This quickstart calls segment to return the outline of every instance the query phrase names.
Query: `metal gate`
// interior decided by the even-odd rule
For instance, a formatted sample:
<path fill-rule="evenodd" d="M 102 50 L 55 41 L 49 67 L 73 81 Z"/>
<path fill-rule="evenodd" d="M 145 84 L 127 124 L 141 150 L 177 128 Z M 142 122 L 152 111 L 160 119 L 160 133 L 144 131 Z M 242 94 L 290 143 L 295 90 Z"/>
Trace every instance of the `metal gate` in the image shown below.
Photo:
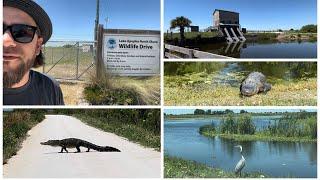
<path fill-rule="evenodd" d="M 95 56 L 94 45 L 94 41 L 48 41 L 43 48 L 43 52 L 45 57 L 45 65 L 41 67 L 43 69 L 37 71 L 41 71 L 57 79 L 66 80 L 80 80 L 84 81 L 89 79 L 94 74 L 92 70 L 95 64 L 94 58 Z"/>

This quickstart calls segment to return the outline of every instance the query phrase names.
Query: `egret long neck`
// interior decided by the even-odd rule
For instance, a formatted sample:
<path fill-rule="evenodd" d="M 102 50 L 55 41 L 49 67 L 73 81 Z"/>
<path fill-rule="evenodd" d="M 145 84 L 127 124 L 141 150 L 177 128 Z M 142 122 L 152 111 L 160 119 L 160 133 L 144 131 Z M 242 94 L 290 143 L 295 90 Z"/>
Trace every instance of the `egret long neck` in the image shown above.
<path fill-rule="evenodd" d="M 241 159 L 244 160 L 246 159 L 244 157 L 241 152 Z"/>

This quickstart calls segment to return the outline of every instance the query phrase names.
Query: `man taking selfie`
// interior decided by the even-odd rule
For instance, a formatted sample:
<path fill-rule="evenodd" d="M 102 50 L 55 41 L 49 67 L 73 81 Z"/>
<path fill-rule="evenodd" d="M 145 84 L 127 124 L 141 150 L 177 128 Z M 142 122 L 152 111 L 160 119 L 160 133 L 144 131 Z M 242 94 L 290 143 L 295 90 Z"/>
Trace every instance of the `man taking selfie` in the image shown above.
<path fill-rule="evenodd" d="M 64 105 L 63 95 L 58 83 L 52 78 L 31 69 L 38 67 L 44 64 L 44 57 L 41 49 L 43 44 L 44 44 L 48 41 L 52 34 L 52 23 L 46 12 L 37 4 L 31 0 L 4 0 L 3 3 L 3 88 L 3 105 Z"/>

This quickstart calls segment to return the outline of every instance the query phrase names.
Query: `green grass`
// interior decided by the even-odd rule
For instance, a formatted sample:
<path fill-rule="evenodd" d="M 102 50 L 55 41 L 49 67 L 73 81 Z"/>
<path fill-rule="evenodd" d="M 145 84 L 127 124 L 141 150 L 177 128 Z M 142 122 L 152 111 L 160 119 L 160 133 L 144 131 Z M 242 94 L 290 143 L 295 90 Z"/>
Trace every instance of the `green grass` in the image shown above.
<path fill-rule="evenodd" d="M 94 105 L 133 105 L 138 104 L 139 100 L 138 99 L 138 94 L 133 91 L 130 89 L 112 89 L 104 90 L 100 87 L 96 85 L 92 85 L 94 86 L 89 86 L 85 87 L 84 92 L 84 96 L 87 101 Z"/>
<path fill-rule="evenodd" d="M 107 117 L 93 117 L 88 115 L 80 114 L 74 114 L 72 115 L 78 118 L 83 122 L 89 125 L 97 128 L 107 132 L 115 133 L 115 134 L 126 138 L 130 141 L 132 141 L 140 144 L 146 147 L 147 147 L 153 148 L 160 152 L 161 142 L 160 133 L 157 133 L 153 132 L 147 128 L 144 128 L 140 126 L 130 123 L 124 123 L 119 120 L 120 121 L 114 120 L 110 120 L 109 121 Z M 137 121 L 141 120 L 140 118 L 139 120 L 135 120 Z"/>
<path fill-rule="evenodd" d="M 44 119 L 44 111 L 40 110 L 16 110 L 12 112 L 4 112 L 3 127 L 3 164 L 7 163 L 8 159 L 15 155 L 16 155 L 17 151 L 21 148 L 21 144 L 25 139 L 27 136 L 27 132 L 33 127 Z"/>
<path fill-rule="evenodd" d="M 164 101 L 167 106 L 185 105 L 204 106 L 214 106 L 218 105 L 223 106 L 264 106 L 306 106 L 304 105 L 313 106 L 317 105 L 317 78 L 310 78 L 305 80 L 295 81 L 278 81 L 272 84 L 272 89 L 266 93 L 262 93 L 249 97 L 242 97 L 240 94 L 239 87 L 235 87 L 224 85 L 211 85 L 210 78 L 194 81 L 185 77 L 171 76 L 164 76 Z"/>
<path fill-rule="evenodd" d="M 218 168 L 215 168 L 209 167 L 203 164 L 198 163 L 194 161 L 185 160 L 180 158 L 172 157 L 165 155 L 164 158 L 164 178 L 236 178 L 240 177 L 233 172 L 227 172 Z M 250 173 L 244 172 L 242 172 L 241 178 L 263 178 L 267 176 L 259 172 Z"/>
<path fill-rule="evenodd" d="M 223 134 L 217 133 L 213 131 L 207 130 L 209 131 L 203 131 L 201 134 L 207 137 L 213 137 L 217 136 L 222 138 L 227 139 L 238 141 L 272 141 L 291 142 L 317 142 L 317 139 L 312 139 L 309 137 L 289 137 L 270 135 L 265 135 L 261 133 L 258 133 L 253 135 L 229 134 Z"/>

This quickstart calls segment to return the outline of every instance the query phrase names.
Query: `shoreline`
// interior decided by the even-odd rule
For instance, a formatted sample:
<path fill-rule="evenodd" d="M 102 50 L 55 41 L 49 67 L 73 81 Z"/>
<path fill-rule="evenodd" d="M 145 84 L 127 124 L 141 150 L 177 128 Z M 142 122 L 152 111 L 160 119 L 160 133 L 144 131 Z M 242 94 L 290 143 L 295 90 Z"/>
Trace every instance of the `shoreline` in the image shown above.
<path fill-rule="evenodd" d="M 274 41 L 285 42 L 298 41 L 317 42 L 317 33 L 313 33 L 291 32 L 280 32 L 282 33 L 268 32 L 259 33 L 253 32 L 248 32 L 244 34 L 244 36 L 249 42 L 252 41 L 258 41 L 256 40 L 267 41 L 269 40 Z M 202 40 L 207 43 L 219 43 L 217 39 L 221 38 L 219 37 L 217 32 L 185 32 L 185 37 L 187 41 L 194 41 L 196 40 L 198 42 Z M 164 33 L 164 39 L 165 43 L 168 43 L 173 42 L 176 40 L 180 40 L 180 36 L 179 33 L 173 33 L 172 37 L 171 34 Z"/>
<path fill-rule="evenodd" d="M 168 155 L 164 155 L 164 178 L 240 178 L 233 172 L 225 171 L 219 168 L 216 168 L 210 167 L 204 164 L 194 161 L 182 159 L 183 158 L 173 157 Z M 260 172 L 243 172 L 241 178 L 264 178 L 268 177 L 267 175 L 263 174 Z"/>
<path fill-rule="evenodd" d="M 231 140 L 244 142 L 245 141 L 258 141 L 277 142 L 295 142 L 312 143 L 316 143 L 317 141 L 317 139 L 312 139 L 304 137 L 290 137 L 274 136 L 270 136 L 259 134 L 248 135 L 234 134 L 224 134 L 216 133 L 208 131 L 204 131 L 206 132 L 200 132 L 198 133 L 206 137 L 213 138 L 217 136 L 218 137 Z"/>

